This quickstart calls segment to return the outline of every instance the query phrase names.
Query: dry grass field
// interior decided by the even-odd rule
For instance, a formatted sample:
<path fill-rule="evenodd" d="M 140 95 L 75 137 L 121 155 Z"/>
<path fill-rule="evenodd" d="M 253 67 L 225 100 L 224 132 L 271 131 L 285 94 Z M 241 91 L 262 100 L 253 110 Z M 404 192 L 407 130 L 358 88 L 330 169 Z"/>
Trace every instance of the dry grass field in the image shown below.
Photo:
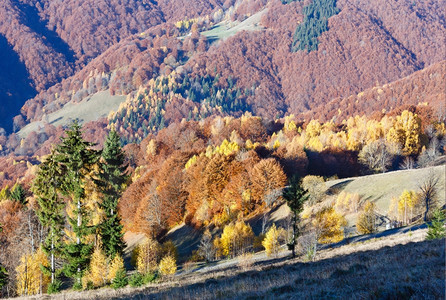
<path fill-rule="evenodd" d="M 121 103 L 126 100 L 126 96 L 114 95 L 115 96 L 110 95 L 109 89 L 105 91 L 101 91 L 85 99 L 78 103 L 67 103 L 60 109 L 47 115 L 47 122 L 55 126 L 71 124 L 70 123 L 73 119 L 78 119 L 82 124 L 99 119 L 102 117 L 107 117 L 111 111 L 116 111 Z M 36 131 L 40 128 L 44 128 L 45 122 L 41 121 L 35 121 L 27 125 L 18 132 L 20 137 L 26 137 L 31 131 Z"/>

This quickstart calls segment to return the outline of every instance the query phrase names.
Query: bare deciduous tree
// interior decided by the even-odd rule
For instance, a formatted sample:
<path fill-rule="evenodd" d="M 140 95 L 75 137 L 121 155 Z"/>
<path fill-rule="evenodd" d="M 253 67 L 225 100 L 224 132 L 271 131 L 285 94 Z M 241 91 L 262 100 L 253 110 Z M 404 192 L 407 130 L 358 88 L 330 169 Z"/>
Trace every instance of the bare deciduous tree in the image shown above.
<path fill-rule="evenodd" d="M 441 144 L 438 138 L 434 136 L 431 140 L 428 147 L 426 148 L 423 147 L 423 149 L 418 159 L 418 165 L 422 167 L 427 167 L 431 165 L 440 155 L 440 152 Z"/>
<path fill-rule="evenodd" d="M 299 245 L 303 255 L 304 255 L 307 260 L 312 261 L 315 259 L 317 250 L 317 233 L 313 230 L 299 237 L 298 241 L 298 245 Z"/>
<path fill-rule="evenodd" d="M 415 160 L 410 156 L 406 156 L 408 157 L 405 157 L 403 161 L 402 161 L 400 165 L 400 169 L 405 170 L 407 170 L 414 169 L 416 166 Z"/>
<path fill-rule="evenodd" d="M 359 161 L 365 165 L 371 170 L 377 172 L 385 172 L 392 163 L 394 156 L 400 152 L 398 148 L 394 145 L 382 139 L 380 140 L 374 141 L 364 146 L 362 150 L 359 153 L 358 157 Z"/>
<path fill-rule="evenodd" d="M 199 249 L 199 253 L 205 258 L 206 262 L 209 262 L 213 260 L 215 255 L 215 247 L 213 246 L 212 237 L 211 233 L 210 232 L 208 228 L 204 233 L 200 242 Z"/>
<path fill-rule="evenodd" d="M 426 180 L 422 183 L 420 187 L 419 187 L 421 191 L 421 197 L 425 204 L 425 206 L 424 221 L 428 221 L 428 216 L 431 209 L 435 204 L 435 203 L 437 196 L 437 187 L 439 180 L 438 176 L 437 176 L 432 172 L 430 172 Z"/>

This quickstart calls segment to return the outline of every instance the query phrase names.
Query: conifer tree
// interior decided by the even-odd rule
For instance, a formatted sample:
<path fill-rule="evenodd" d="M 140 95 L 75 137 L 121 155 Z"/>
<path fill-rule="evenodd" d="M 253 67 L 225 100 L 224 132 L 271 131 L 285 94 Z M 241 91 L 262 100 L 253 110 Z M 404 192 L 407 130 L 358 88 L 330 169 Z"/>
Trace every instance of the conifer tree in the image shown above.
<path fill-rule="evenodd" d="M 63 229 L 65 222 L 63 214 L 64 202 L 59 196 L 59 187 L 62 180 L 63 172 L 63 166 L 58 163 L 55 159 L 55 153 L 53 149 L 50 155 L 46 158 L 40 166 L 37 172 L 36 177 L 33 183 L 33 192 L 37 197 L 37 201 L 39 205 L 37 212 L 40 221 L 43 226 L 48 228 L 49 232 L 42 249 L 50 256 L 50 267 L 47 271 L 51 272 L 51 283 L 54 284 L 56 275 L 55 262 L 55 256 L 61 255 Z"/>
<path fill-rule="evenodd" d="M 76 287 L 80 287 L 82 275 L 84 271 L 88 266 L 93 245 L 87 242 L 87 237 L 95 230 L 88 225 L 90 216 L 90 212 L 85 206 L 85 183 L 87 179 L 87 174 L 91 173 L 94 165 L 98 160 L 98 152 L 91 149 L 94 144 L 83 140 L 81 127 L 76 120 L 66 133 L 66 137 L 61 138 L 61 142 L 56 149 L 56 161 L 64 167 L 64 179 L 61 183 L 61 189 L 64 194 L 69 197 L 76 206 L 75 212 L 76 218 L 67 218 L 75 235 L 76 239 L 68 242 L 63 250 L 63 254 L 68 262 L 64 267 L 64 272 L 67 276 L 77 278 Z"/>
<path fill-rule="evenodd" d="M 124 287 L 128 284 L 128 280 L 125 269 L 120 269 L 116 274 L 116 275 L 112 281 L 112 287 L 116 289 Z"/>
<path fill-rule="evenodd" d="M 42 273 L 41 266 L 48 267 L 48 261 L 46 256 L 40 247 L 35 253 L 27 254 L 22 255 L 20 265 L 16 269 L 16 275 L 17 293 L 20 295 L 32 295 L 44 292 L 45 289 L 49 281 L 49 277 Z"/>
<path fill-rule="evenodd" d="M 10 194 L 10 198 L 15 201 L 19 202 L 24 205 L 26 205 L 26 192 L 24 188 L 20 184 L 16 183 L 13 187 L 13 188 Z"/>
<path fill-rule="evenodd" d="M 437 208 L 433 213 L 433 217 L 432 221 L 430 225 L 428 223 L 428 230 L 426 238 L 427 240 L 440 239 L 445 237 L 446 235 L 445 223 L 444 218 L 445 220 L 445 214 L 441 209 Z"/>
<path fill-rule="evenodd" d="M 298 227 L 300 219 L 299 214 L 302 212 L 304 203 L 308 200 L 309 196 L 306 190 L 303 189 L 297 177 L 293 177 L 290 181 L 288 186 L 283 193 L 283 197 L 286 199 L 288 207 L 289 207 L 293 215 L 292 224 L 293 222 L 293 228 L 292 241 L 287 245 L 291 248 L 293 259 L 295 256 L 295 247 L 297 243 L 297 239 L 299 235 L 299 229 Z"/>
<path fill-rule="evenodd" d="M 125 159 L 121 146 L 120 139 L 116 131 L 112 130 L 106 139 L 102 153 L 103 162 L 101 165 L 101 171 L 99 175 L 103 196 L 104 197 L 101 206 L 105 213 L 104 219 L 100 226 L 100 232 L 103 248 L 108 257 L 114 258 L 116 254 L 121 255 L 125 245 L 123 239 L 122 225 L 120 223 L 120 218 L 117 212 L 118 201 L 123 191 L 124 185 L 128 178 L 126 171 L 127 167 L 124 161 Z"/>

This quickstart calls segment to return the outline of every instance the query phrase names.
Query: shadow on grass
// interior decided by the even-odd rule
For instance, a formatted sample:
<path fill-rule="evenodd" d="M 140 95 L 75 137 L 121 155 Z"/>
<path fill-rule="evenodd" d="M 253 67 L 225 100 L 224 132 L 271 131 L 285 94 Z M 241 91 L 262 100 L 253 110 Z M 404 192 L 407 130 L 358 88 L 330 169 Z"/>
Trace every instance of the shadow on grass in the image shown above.
<path fill-rule="evenodd" d="M 326 193 L 329 195 L 333 195 L 337 194 L 341 191 L 345 189 L 345 188 L 349 183 L 353 181 L 353 179 L 347 179 L 335 184 L 328 189 Z"/>
<path fill-rule="evenodd" d="M 418 230 L 427 228 L 427 225 L 425 223 L 421 224 L 395 228 L 375 233 L 371 234 L 362 235 L 346 238 L 341 241 L 337 243 L 324 245 L 321 245 L 317 248 L 320 249 L 337 248 L 348 244 L 362 242 L 367 241 L 373 239 L 381 238 L 397 234 L 401 234 L 411 232 Z"/>
<path fill-rule="evenodd" d="M 444 239 L 399 245 L 392 247 L 386 246 L 377 250 L 371 250 L 352 253 L 315 262 L 302 263 L 290 261 L 289 265 L 265 267 L 260 272 L 253 270 L 233 275 L 223 275 L 217 278 L 207 278 L 197 283 L 188 283 L 187 277 L 176 283 L 171 287 L 162 288 L 158 286 L 149 287 L 132 295 L 123 296 L 119 298 L 134 299 L 253 299 L 289 298 L 294 299 L 311 298 L 321 299 L 332 298 L 351 299 L 355 298 L 376 299 L 439 299 L 444 296 L 445 284 L 445 248 Z"/>

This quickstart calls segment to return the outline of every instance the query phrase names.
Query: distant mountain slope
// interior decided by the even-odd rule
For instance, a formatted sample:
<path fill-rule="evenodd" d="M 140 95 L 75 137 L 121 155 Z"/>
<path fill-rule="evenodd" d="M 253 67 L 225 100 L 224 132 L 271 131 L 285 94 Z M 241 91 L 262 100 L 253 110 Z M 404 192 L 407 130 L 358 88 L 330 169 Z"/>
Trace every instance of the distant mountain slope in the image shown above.
<path fill-rule="evenodd" d="M 26 99 L 35 96 L 36 92 L 32 86 L 32 84 L 25 66 L 20 61 L 20 59 L 9 44 L 4 36 L 0 35 L 0 115 L 0 119 L 7 122 L 0 123 L 0 127 L 4 127 L 5 130 L 11 133 L 13 124 L 12 119 L 13 116 L 18 114 L 21 108 L 23 99 Z"/>
<path fill-rule="evenodd" d="M 46 0 L 4 0 L 0 5 L 0 35 L 3 35 L 19 57 L 21 62 L 28 72 L 32 85 L 38 92 L 43 91 L 71 75 L 84 66 L 92 59 L 105 51 L 110 47 L 130 35 L 142 32 L 154 26 L 172 19 L 178 20 L 187 16 L 194 17 L 211 12 L 222 4 L 217 1 L 190 1 L 183 3 L 176 1 L 138 1 L 132 0 L 118 1 L 92 0 L 84 1 L 70 0 L 66 1 Z M 33 93 L 23 93 L 14 98 L 14 105 L 8 105 L 8 113 L 0 122 L 0 127 L 4 127 L 11 131 L 12 117 L 20 113 L 12 107 L 21 107 L 26 100 L 34 96 Z M 10 79 L 5 76 L 6 85 L 24 85 L 19 81 Z M 7 93 L 1 90 L 0 99 L 8 99 Z M 23 80 L 29 80 L 26 75 Z"/>
<path fill-rule="evenodd" d="M 82 4 L 75 1 L 60 1 L 41 0 L 35 6 L 41 21 L 46 24 L 44 32 L 55 32 L 74 54 L 76 72 L 72 71 L 68 56 L 60 54 L 60 64 L 57 59 L 51 60 L 55 66 L 68 66 L 62 76 L 55 73 L 53 81 L 61 81 L 48 89 L 38 89 L 39 94 L 23 106 L 22 113 L 27 122 L 41 121 L 45 114 L 56 112 L 69 102 L 79 102 L 99 91 L 110 90 L 110 95 L 128 95 L 127 112 L 134 111 L 133 131 L 137 131 L 146 120 L 141 136 L 184 118 L 200 119 L 210 114 L 226 114 L 239 115 L 245 109 L 256 115 L 273 118 L 293 113 L 308 117 L 333 117 L 335 113 L 347 116 L 360 112 L 367 113 L 382 109 L 383 98 L 358 98 L 354 106 L 341 99 L 348 99 L 370 89 L 387 86 L 426 68 L 437 68 L 446 50 L 444 0 L 435 0 L 416 3 L 409 1 L 380 1 L 379 7 L 365 0 L 351 1 L 320 1 L 320 3 L 335 3 L 338 13 L 328 19 L 327 27 L 318 38 L 318 50 L 290 52 L 296 26 L 305 21 L 303 9 L 311 2 L 292 1 L 287 5 L 278 0 L 220 1 L 163 1 L 143 3 L 129 0 L 113 2 L 105 8 L 102 2 Z M 400 93 L 392 95 L 393 106 L 386 97 L 386 110 L 402 105 L 441 100 L 441 92 L 427 99 L 417 93 L 424 90 L 429 95 L 438 90 L 443 80 L 441 76 L 420 79 L 419 84 L 427 85 L 413 90 L 407 80 L 398 84 Z M 257 25 L 262 31 L 239 31 L 229 38 L 216 41 L 209 33 L 221 29 L 212 27 L 217 24 L 234 24 L 245 20 L 261 11 L 265 12 Z M 22 9 L 33 1 L 8 0 L 10 11 Z M 197 99 L 196 93 L 209 92 L 205 79 L 214 81 L 209 93 L 212 99 Z M 158 111 L 156 123 L 150 120 L 153 116 L 148 114 L 149 106 Z M 164 80 L 174 81 L 181 87 L 173 87 Z M 35 83 L 37 77 L 30 71 L 30 76 Z M 116 123 L 120 117 L 115 117 L 110 122 Z M 229 96 L 228 89 L 235 92 Z M 330 110 L 324 109 L 328 102 Z"/>
<path fill-rule="evenodd" d="M 344 98 L 340 97 L 332 100 L 313 109 L 312 115 L 324 120 L 336 119 L 341 120 L 346 118 L 357 112 L 379 112 L 383 111 L 388 112 L 405 105 L 428 105 L 436 109 L 437 113 L 436 117 L 441 120 L 446 110 L 446 93 L 445 89 L 446 83 L 446 61 L 441 61 L 413 73 L 408 76 L 390 83 L 373 87 Z"/>
<path fill-rule="evenodd" d="M 5 0 L 0 5 L 0 32 L 6 39 L 20 58 L 21 63 L 25 65 L 35 88 L 40 91 L 56 83 L 59 79 L 73 74 L 73 68 L 68 62 L 65 53 L 58 52 L 62 47 L 52 46 L 55 39 L 49 38 L 55 34 L 48 30 L 43 30 L 36 11 L 23 4 L 19 1 Z"/>

